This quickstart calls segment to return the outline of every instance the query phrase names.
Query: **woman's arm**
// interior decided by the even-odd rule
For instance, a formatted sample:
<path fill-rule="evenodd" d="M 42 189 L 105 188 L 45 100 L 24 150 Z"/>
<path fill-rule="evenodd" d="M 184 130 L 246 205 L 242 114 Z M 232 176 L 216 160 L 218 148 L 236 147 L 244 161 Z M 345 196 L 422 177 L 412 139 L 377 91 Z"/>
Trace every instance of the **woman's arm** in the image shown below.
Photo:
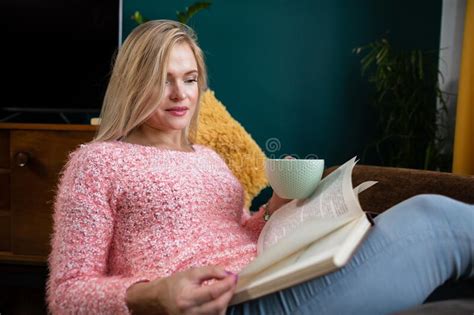
<path fill-rule="evenodd" d="M 54 230 L 52 240 L 52 249 L 49 259 L 50 273 L 47 288 L 48 303 L 50 311 L 54 314 L 129 314 L 125 301 L 126 291 L 128 287 L 135 283 L 146 279 L 139 277 L 109 276 L 108 254 L 114 231 L 114 210 L 111 206 L 111 184 L 110 177 L 112 173 L 106 164 L 111 162 L 104 155 L 82 148 L 71 156 L 60 182 L 54 209 Z"/>
<path fill-rule="evenodd" d="M 273 193 L 272 196 L 266 204 L 260 207 L 258 211 L 251 216 L 248 209 L 244 209 L 242 218 L 241 223 L 243 226 L 250 230 L 254 233 L 257 239 L 266 222 L 264 218 L 266 214 L 272 214 L 285 204 L 291 201 L 291 199 L 285 199 L 280 197 L 275 193 Z"/>
<path fill-rule="evenodd" d="M 273 193 L 271 198 L 270 199 L 267 204 L 267 211 L 270 215 L 272 214 L 281 207 L 292 200 L 293 199 L 287 199 L 279 197 L 276 193 Z"/>

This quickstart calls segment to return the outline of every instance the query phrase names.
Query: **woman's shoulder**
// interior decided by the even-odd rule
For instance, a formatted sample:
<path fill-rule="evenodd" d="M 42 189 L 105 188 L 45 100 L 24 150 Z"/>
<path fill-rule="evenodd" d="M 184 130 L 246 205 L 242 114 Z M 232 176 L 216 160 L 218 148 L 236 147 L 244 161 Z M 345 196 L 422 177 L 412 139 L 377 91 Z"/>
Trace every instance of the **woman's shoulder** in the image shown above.
<path fill-rule="evenodd" d="M 106 169 L 118 166 L 123 161 L 126 156 L 132 154 L 127 152 L 126 148 L 121 146 L 115 141 L 93 141 L 79 145 L 76 149 L 69 154 L 68 162 L 68 166 L 84 168 L 95 168 Z"/>
<path fill-rule="evenodd" d="M 113 155 L 124 153 L 122 148 L 117 145 L 115 141 L 93 141 L 87 143 L 81 144 L 71 153 L 71 157 L 77 157 L 82 159 L 95 158 L 104 158 L 106 157 L 110 159 Z"/>

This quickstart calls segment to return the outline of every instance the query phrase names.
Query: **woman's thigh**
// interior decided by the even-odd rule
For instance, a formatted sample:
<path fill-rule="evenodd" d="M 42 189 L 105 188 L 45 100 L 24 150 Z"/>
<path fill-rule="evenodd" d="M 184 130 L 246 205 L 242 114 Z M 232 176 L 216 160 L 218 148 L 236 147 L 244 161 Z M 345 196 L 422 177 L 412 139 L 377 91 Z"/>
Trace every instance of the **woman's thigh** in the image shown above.
<path fill-rule="evenodd" d="M 474 235 L 474 206 L 465 204 L 446 197 L 435 195 L 421 195 L 409 199 L 380 214 L 375 220 L 376 223 L 366 239 L 346 266 L 337 271 L 270 295 L 229 308 L 228 314 L 387 314 L 421 304 L 433 290 L 448 280 L 473 277 Z"/>

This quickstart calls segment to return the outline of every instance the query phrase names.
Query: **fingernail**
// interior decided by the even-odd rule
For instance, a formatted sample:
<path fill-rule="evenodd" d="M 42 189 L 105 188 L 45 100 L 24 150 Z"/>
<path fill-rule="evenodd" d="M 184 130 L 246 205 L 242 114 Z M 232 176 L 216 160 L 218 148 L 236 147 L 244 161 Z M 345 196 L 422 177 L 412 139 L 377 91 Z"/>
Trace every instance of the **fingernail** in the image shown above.
<path fill-rule="evenodd" d="M 226 274 L 230 276 L 233 276 L 234 278 L 234 283 L 237 283 L 239 276 L 238 278 L 238 274 L 228 271 L 225 271 Z"/>

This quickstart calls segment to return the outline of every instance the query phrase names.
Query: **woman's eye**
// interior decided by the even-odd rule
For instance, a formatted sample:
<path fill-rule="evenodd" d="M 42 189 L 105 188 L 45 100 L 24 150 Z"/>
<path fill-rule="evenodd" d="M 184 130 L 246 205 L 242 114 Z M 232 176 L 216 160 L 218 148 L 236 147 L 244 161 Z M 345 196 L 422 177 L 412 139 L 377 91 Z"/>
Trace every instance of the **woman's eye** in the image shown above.
<path fill-rule="evenodd" d="M 193 78 L 185 80 L 186 83 L 192 83 L 197 82 L 197 78 Z"/>

